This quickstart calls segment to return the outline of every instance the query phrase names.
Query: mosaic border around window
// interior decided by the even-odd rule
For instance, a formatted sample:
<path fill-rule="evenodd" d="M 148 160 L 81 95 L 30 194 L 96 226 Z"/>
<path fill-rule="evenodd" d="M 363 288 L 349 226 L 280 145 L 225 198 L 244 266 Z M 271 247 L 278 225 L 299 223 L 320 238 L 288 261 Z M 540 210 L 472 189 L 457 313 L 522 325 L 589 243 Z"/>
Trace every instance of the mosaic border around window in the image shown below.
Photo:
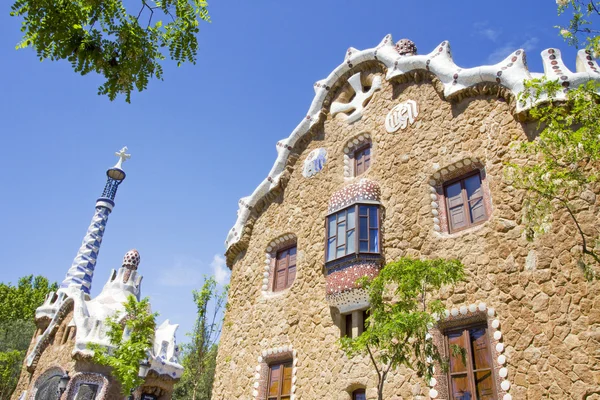
<path fill-rule="evenodd" d="M 261 292 L 263 296 L 277 295 L 288 290 L 291 286 L 283 290 L 277 292 L 273 292 L 274 278 L 274 271 L 276 264 L 276 255 L 279 250 L 292 245 L 297 244 L 297 238 L 295 234 L 291 233 L 286 233 L 278 236 L 276 239 L 272 240 L 266 248 L 266 253 L 265 258 Z M 296 272 L 298 267 L 296 264 Z M 296 262 L 298 263 L 298 258 Z"/>
<path fill-rule="evenodd" d="M 34 386 L 31 392 L 27 397 L 31 400 L 34 400 L 40 385 L 45 382 L 50 378 L 56 376 L 64 376 L 65 370 L 60 366 L 56 365 L 46 369 L 43 373 L 38 376 L 35 381 Z"/>
<path fill-rule="evenodd" d="M 296 392 L 297 371 L 298 365 L 297 350 L 293 349 L 292 344 L 264 349 L 257 358 L 258 363 L 255 369 L 254 381 L 252 394 L 252 398 L 257 400 L 266 398 L 266 392 L 268 384 L 269 369 L 269 365 L 278 362 L 284 362 L 291 359 L 292 361 L 292 384 L 290 400 L 295 400 L 296 398 L 295 392 Z"/>
<path fill-rule="evenodd" d="M 458 160 L 438 170 L 431 175 L 428 183 L 429 187 L 429 196 L 431 200 L 433 228 L 435 232 L 446 235 L 453 235 L 460 232 L 449 233 L 447 210 L 445 204 L 446 200 L 444 192 L 444 183 L 467 174 L 476 170 L 480 171 L 484 202 L 488 219 L 489 220 L 493 211 L 491 194 L 487 174 L 484 164 L 477 157 L 463 157 Z M 464 230 L 468 231 L 473 228 L 478 228 L 475 226 Z"/>
<path fill-rule="evenodd" d="M 343 153 L 344 151 L 344 178 L 354 178 L 354 152 L 367 144 L 371 144 L 371 160 L 373 159 L 374 153 L 373 148 L 373 144 L 370 133 L 364 132 L 348 140 L 344 146 Z"/>
<path fill-rule="evenodd" d="M 80 386 L 84 384 L 92 384 L 98 386 L 98 390 L 96 395 L 95 400 L 101 400 L 105 399 L 107 394 L 109 381 L 104 375 L 98 373 L 86 372 L 81 372 L 74 375 L 71 379 L 66 389 L 68 395 L 67 400 L 74 400 L 78 393 Z"/>
<path fill-rule="evenodd" d="M 445 353 L 445 347 L 442 345 L 444 340 L 443 330 L 448 328 L 465 325 L 478 321 L 487 323 L 490 347 L 490 351 L 492 352 L 493 368 L 498 399 L 507 400 L 512 400 L 512 396 L 509 392 L 512 383 L 508 380 L 507 356 L 504 354 L 505 346 L 502 340 L 502 333 L 500 330 L 500 322 L 493 307 L 489 307 L 483 302 L 469 304 L 469 306 L 465 305 L 445 311 L 444 318 L 441 322 L 439 316 L 433 316 L 441 323 L 432 329 L 432 335 L 428 334 L 427 337 L 433 339 L 434 343 Z M 449 397 L 448 391 L 449 387 L 446 373 L 436 373 L 429 383 L 429 397 L 432 399 Z M 447 357 L 447 354 L 441 354 Z"/>

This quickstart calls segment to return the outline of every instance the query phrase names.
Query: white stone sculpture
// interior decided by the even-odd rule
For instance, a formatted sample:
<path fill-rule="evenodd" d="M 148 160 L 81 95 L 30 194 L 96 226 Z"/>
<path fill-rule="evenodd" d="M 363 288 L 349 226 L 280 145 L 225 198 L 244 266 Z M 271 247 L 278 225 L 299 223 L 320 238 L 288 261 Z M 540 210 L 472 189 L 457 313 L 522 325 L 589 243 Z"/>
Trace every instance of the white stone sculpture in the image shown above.
<path fill-rule="evenodd" d="M 349 103 L 334 102 L 331 106 L 331 115 L 334 116 L 341 112 L 347 112 L 353 110 L 351 114 L 347 117 L 346 122 L 350 124 L 360 120 L 362 117 L 365 106 L 369 99 L 373 96 L 374 92 L 381 89 L 381 79 L 378 75 L 374 77 L 371 87 L 365 92 L 362 85 L 361 80 L 360 73 L 356 73 L 348 79 L 348 82 L 356 94 Z"/>
<path fill-rule="evenodd" d="M 417 104 L 414 100 L 408 100 L 397 105 L 387 114 L 385 122 L 386 132 L 391 133 L 395 132 L 401 129 L 403 130 L 414 123 L 419 112 Z"/>

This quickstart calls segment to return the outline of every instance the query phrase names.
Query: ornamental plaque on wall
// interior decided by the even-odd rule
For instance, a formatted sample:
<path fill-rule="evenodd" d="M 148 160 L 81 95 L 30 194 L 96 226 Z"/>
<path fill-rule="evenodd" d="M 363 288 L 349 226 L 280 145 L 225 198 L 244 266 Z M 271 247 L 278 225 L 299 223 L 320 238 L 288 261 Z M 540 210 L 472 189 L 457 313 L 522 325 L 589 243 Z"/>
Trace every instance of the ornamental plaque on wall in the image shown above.
<path fill-rule="evenodd" d="M 392 133 L 401 129 L 403 130 L 414 123 L 419 112 L 417 104 L 414 100 L 408 100 L 397 105 L 386 115 L 385 126 L 388 133 Z"/>
<path fill-rule="evenodd" d="M 311 151 L 304 162 L 303 175 L 304 177 L 308 178 L 313 176 L 322 170 L 326 162 L 327 158 L 327 151 L 323 148 L 318 148 Z"/>

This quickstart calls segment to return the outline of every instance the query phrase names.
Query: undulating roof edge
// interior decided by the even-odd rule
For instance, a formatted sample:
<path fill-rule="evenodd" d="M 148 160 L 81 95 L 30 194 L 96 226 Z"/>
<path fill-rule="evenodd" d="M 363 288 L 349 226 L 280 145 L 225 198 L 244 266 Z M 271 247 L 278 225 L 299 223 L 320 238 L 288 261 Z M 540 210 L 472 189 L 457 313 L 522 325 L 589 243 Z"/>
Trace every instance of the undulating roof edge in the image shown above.
<path fill-rule="evenodd" d="M 443 94 L 446 99 L 450 99 L 470 88 L 480 84 L 490 83 L 504 87 L 517 99 L 524 89 L 524 80 L 545 76 L 549 80 L 559 80 L 565 88 L 574 87 L 591 80 L 600 81 L 600 68 L 585 50 L 578 50 L 575 72 L 570 71 L 562 61 L 560 49 L 547 49 L 541 52 L 543 63 L 544 73 L 531 73 L 527 67 L 525 52 L 523 49 L 516 50 L 502 61 L 494 65 L 487 65 L 471 68 L 461 68 L 454 63 L 448 41 L 444 41 L 427 55 L 399 55 L 390 33 L 375 47 L 363 51 L 349 47 L 343 62 L 330 73 L 328 77 L 314 84 L 315 96 L 304 119 L 300 122 L 287 138 L 277 142 L 277 158 L 267 177 L 258 186 L 251 195 L 239 200 L 239 207 L 235 224 L 230 230 L 225 241 L 227 265 L 231 268 L 232 262 L 239 252 L 245 248 L 241 240 L 254 207 L 268 196 L 279 184 L 288 162 L 289 156 L 295 144 L 309 132 L 311 127 L 319 122 L 321 112 L 325 106 L 324 102 L 331 88 L 337 85 L 339 80 L 347 77 L 348 72 L 362 63 L 373 61 L 381 63 L 387 68 L 386 80 L 417 70 L 425 70 L 434 75 L 443 85 Z M 515 102 L 515 113 L 519 114 L 529 109 L 536 104 L 548 100 L 542 96 L 536 103 L 529 101 L 523 105 L 520 101 Z M 559 100 L 566 98 L 566 93 L 559 93 L 554 97 Z"/>

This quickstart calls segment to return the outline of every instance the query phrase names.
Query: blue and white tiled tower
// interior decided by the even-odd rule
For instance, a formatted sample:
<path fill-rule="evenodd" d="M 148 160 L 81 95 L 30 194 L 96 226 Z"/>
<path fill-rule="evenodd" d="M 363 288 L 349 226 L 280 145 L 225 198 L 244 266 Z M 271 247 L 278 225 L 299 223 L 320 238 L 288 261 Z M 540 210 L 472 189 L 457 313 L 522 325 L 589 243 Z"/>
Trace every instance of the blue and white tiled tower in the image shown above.
<path fill-rule="evenodd" d="M 115 205 L 114 201 L 118 187 L 125 178 L 126 175 L 122 168 L 122 163 L 126 160 L 130 158 L 130 154 L 126 154 L 127 147 L 123 147 L 120 151 L 114 154 L 120 158 L 115 166 L 107 170 L 107 181 L 102 196 L 96 201 L 95 213 L 79 250 L 60 287 L 59 291 L 82 290 L 89 298 L 93 275 L 99 251 L 108 217 Z"/>

